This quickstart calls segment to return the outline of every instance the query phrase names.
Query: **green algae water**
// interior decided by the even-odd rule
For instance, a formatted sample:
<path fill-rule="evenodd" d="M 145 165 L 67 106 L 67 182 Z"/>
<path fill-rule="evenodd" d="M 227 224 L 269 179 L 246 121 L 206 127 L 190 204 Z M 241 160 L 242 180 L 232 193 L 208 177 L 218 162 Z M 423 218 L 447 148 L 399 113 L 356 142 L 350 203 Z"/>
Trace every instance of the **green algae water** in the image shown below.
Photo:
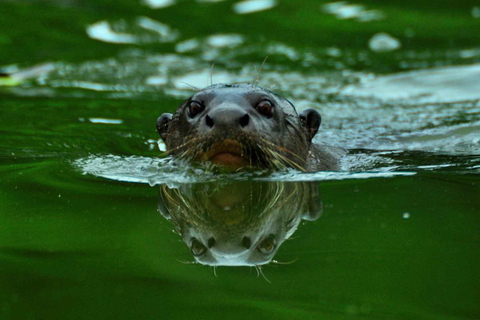
<path fill-rule="evenodd" d="M 7 1 L 0 4 L 0 319 L 13 319 L 480 319 L 480 92 L 480 4 L 474 1 L 432 3 L 427 1 L 350 2 L 298 1 L 142 1 Z M 315 141 L 347 149 L 340 172 L 303 173 L 295 171 L 219 174 L 166 159 L 154 124 L 160 113 L 171 112 L 194 91 L 213 83 L 257 82 L 291 100 L 298 110 L 316 108 L 324 120 Z"/>

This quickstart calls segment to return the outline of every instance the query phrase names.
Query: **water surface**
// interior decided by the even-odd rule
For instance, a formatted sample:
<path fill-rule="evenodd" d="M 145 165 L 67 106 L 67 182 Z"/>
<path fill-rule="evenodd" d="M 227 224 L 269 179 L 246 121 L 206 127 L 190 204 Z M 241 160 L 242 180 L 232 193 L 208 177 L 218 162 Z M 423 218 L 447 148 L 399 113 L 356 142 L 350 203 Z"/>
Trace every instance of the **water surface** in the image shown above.
<path fill-rule="evenodd" d="M 475 319 L 480 318 L 480 246 L 480 35 L 479 5 L 473 1 L 432 4 L 426 1 L 378 2 L 238 1 L 148 1 L 135 2 L 20 1 L 0 3 L 0 113 L 2 142 L 0 148 L 0 314 L 2 319 L 211 319 L 215 317 L 279 319 Z M 349 149 L 339 172 L 302 173 L 292 170 L 273 173 L 264 171 L 223 175 L 172 161 L 162 155 L 163 146 L 155 130 L 155 120 L 162 112 L 171 112 L 194 91 L 213 83 L 255 82 L 288 98 L 298 109 L 317 108 L 324 120 L 315 141 Z"/>

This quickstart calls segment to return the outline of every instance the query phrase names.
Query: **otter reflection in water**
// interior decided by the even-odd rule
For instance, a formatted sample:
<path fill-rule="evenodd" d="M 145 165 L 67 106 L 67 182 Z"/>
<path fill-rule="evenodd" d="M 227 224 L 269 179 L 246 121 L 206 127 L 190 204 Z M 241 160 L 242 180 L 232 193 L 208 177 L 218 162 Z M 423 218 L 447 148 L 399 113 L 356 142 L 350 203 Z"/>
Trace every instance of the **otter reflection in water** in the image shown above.
<path fill-rule="evenodd" d="M 302 219 L 311 221 L 315 220 L 320 216 L 322 209 L 322 204 L 319 196 L 317 183 L 275 182 L 234 182 L 218 181 L 212 183 L 183 185 L 178 188 L 172 189 L 164 185 L 160 187 L 159 210 L 163 216 L 171 221 L 189 248 L 196 261 L 202 264 L 217 266 L 221 265 L 238 266 L 255 266 L 269 263 L 282 243 L 294 233 Z"/>

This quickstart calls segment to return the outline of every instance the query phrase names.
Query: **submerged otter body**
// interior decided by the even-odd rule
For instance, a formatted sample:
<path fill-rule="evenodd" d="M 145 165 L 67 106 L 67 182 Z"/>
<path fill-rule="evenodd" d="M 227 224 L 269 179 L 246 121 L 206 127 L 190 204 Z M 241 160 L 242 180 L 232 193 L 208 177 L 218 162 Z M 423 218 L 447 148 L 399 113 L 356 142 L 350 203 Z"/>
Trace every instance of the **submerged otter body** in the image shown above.
<path fill-rule="evenodd" d="M 290 168 L 311 172 L 323 170 L 339 170 L 339 161 L 345 152 L 341 149 L 318 145 L 312 142 L 321 122 L 320 114 L 312 109 L 305 110 L 299 114 L 289 101 L 270 91 L 252 84 L 238 84 L 234 85 L 218 84 L 206 88 L 196 93 L 180 105 L 175 114 L 165 113 L 157 119 L 157 130 L 166 144 L 167 152 L 174 157 L 197 162 L 208 162 L 225 167 L 230 170 L 252 167 L 277 169 Z"/>

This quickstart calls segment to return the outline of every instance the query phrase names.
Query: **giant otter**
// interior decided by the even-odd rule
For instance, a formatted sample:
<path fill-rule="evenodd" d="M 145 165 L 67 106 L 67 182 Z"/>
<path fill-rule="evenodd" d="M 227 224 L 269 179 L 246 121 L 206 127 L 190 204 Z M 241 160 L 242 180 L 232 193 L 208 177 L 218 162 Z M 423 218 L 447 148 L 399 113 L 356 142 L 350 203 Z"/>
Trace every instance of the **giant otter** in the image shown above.
<path fill-rule="evenodd" d="M 273 92 L 252 84 L 216 84 L 199 91 L 182 103 L 174 115 L 165 112 L 157 119 L 157 130 L 166 145 L 167 152 L 174 157 L 199 162 L 208 162 L 225 167 L 229 170 L 237 170 L 241 168 L 254 167 L 277 169 L 290 168 L 311 172 L 323 170 L 339 170 L 339 159 L 345 154 L 342 149 L 311 143 L 321 124 L 321 116 L 316 110 L 308 109 L 298 114 L 292 103 Z"/>

